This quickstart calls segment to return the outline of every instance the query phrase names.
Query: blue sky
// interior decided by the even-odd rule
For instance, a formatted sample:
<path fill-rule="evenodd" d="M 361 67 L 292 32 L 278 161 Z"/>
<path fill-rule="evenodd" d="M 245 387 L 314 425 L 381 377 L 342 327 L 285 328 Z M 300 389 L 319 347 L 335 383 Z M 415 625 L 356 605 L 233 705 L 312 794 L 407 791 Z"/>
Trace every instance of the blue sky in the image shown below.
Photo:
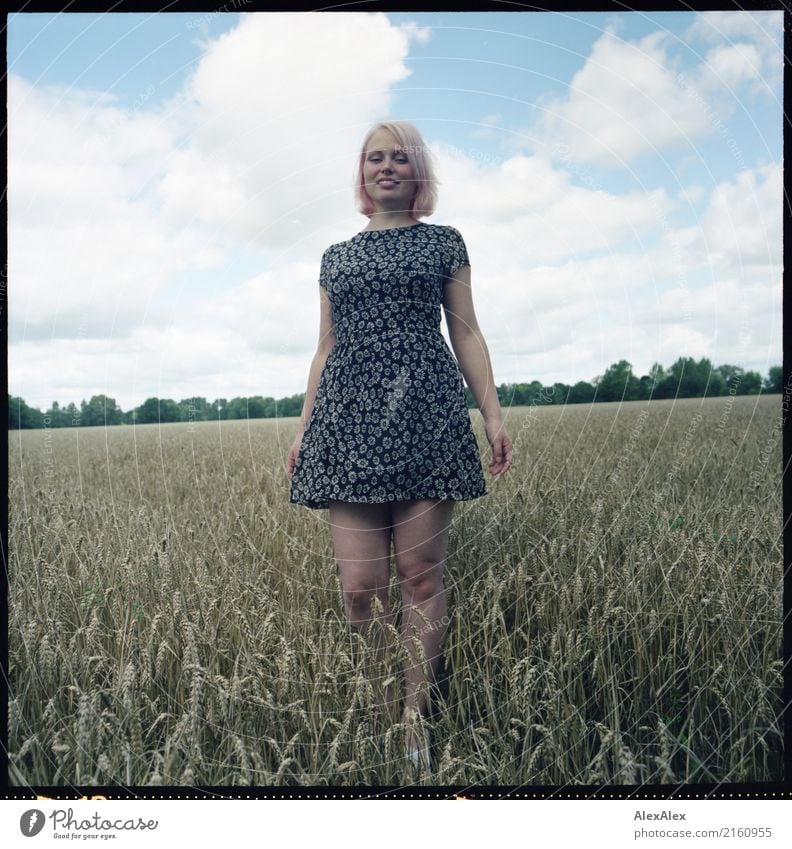
<path fill-rule="evenodd" d="M 107 393 L 125 409 L 150 397 L 285 395 L 304 391 L 318 327 L 318 265 L 323 247 L 361 231 L 367 220 L 354 210 L 349 186 L 356 145 L 373 121 L 400 117 L 416 123 L 436 154 L 442 182 L 440 207 L 430 220 L 459 227 L 472 257 L 474 302 L 493 360 L 496 381 L 588 381 L 617 359 L 629 359 L 638 374 L 687 354 L 760 370 L 781 362 L 781 271 L 782 19 L 781 12 L 475 13 L 356 13 L 323 14 L 15 14 L 8 17 L 9 119 L 9 245 L 10 300 L 9 391 L 41 407 Z"/>

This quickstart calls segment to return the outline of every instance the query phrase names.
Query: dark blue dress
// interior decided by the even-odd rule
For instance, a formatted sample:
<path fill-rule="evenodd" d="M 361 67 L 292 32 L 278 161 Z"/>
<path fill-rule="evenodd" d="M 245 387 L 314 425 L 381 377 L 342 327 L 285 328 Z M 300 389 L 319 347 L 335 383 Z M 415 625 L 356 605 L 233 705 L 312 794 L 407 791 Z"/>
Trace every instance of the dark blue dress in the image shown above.
<path fill-rule="evenodd" d="M 405 227 L 361 232 L 346 241 L 331 245 L 322 256 L 319 283 L 326 289 L 331 303 L 336 342 L 328 357 L 318 383 L 314 406 L 307 424 L 291 481 L 290 502 L 317 509 L 327 508 L 329 499 L 368 503 L 420 499 L 471 500 L 487 494 L 479 452 L 465 400 L 464 383 L 458 364 L 440 331 L 444 280 L 470 261 L 460 232 L 451 226 L 422 223 Z"/>

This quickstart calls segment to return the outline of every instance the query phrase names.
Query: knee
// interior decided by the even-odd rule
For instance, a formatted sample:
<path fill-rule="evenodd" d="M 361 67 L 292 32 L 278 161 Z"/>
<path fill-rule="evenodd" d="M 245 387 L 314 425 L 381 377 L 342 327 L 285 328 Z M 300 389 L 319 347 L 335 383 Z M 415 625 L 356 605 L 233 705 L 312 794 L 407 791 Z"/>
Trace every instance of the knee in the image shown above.
<path fill-rule="evenodd" d="M 409 558 L 397 563 L 397 571 L 404 593 L 416 601 L 425 601 L 442 592 L 443 586 L 442 576 L 443 564 L 419 559 Z"/>
<path fill-rule="evenodd" d="M 378 591 L 370 587 L 351 587 L 344 590 L 344 598 L 345 604 L 350 616 L 354 620 L 367 620 L 373 615 L 374 605 L 373 599 L 378 596 L 385 612 L 387 605 L 387 597 L 383 598 L 379 596 Z"/>

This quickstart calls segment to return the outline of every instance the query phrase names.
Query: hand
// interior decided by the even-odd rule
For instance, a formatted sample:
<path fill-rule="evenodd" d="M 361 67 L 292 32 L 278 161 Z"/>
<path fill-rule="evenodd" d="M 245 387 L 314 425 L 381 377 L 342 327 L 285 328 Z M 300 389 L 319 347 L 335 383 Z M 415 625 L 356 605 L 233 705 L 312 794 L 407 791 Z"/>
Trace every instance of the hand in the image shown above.
<path fill-rule="evenodd" d="M 485 420 L 484 426 L 487 438 L 492 448 L 493 460 L 489 467 L 490 475 L 497 475 L 505 473 L 512 466 L 513 452 L 512 443 L 501 421 Z"/>
<path fill-rule="evenodd" d="M 287 463 L 287 474 L 290 479 L 293 477 L 297 458 L 302 443 L 303 433 L 302 428 L 298 433 L 296 438 L 289 452 Z"/>

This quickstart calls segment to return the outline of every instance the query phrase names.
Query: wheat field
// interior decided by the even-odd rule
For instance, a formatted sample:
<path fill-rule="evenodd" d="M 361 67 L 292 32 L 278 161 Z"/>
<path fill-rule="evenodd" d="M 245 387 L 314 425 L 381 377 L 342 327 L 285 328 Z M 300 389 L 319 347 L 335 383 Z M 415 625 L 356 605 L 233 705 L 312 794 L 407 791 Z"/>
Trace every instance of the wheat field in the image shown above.
<path fill-rule="evenodd" d="M 775 781 L 782 779 L 782 606 L 781 395 L 510 409 L 505 420 L 515 447 L 514 467 L 497 482 L 485 472 L 489 495 L 456 505 L 445 571 L 449 609 L 442 696 L 435 699 L 433 770 L 419 774 L 402 758 L 404 728 L 395 721 L 380 738 L 374 732 L 378 684 L 399 674 L 406 652 L 394 630 L 390 651 L 379 661 L 346 623 L 326 512 L 289 504 L 285 460 L 296 429 L 295 419 L 10 432 L 9 437 L 9 782 L 16 785 L 306 785 L 623 785 Z M 471 413 L 485 468 L 491 460 L 479 414 Z M 398 617 L 398 588 L 394 574 L 390 594 Z"/>

